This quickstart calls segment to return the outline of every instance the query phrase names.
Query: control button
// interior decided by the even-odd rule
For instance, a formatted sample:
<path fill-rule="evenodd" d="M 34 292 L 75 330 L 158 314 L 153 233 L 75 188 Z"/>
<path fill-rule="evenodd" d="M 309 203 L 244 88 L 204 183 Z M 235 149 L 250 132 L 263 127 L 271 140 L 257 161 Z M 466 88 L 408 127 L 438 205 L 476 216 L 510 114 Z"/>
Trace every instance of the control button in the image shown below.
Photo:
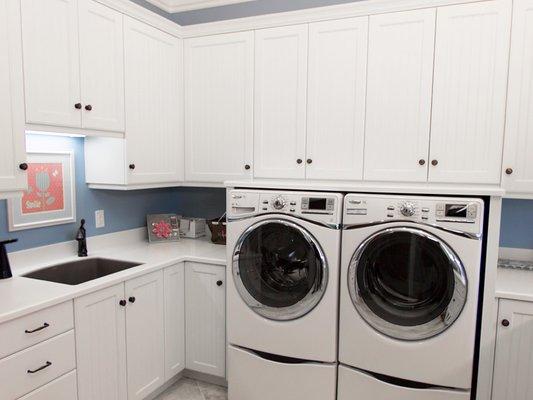
<path fill-rule="evenodd" d="M 428 220 L 428 216 L 424 216 L 426 215 L 422 216 L 422 220 Z"/>
<path fill-rule="evenodd" d="M 442 211 L 443 213 L 445 209 L 445 205 L 441 203 L 440 203 L 436 205 L 436 210 L 438 211 Z"/>
<path fill-rule="evenodd" d="M 387 210 L 392 211 L 396 210 L 395 209 L 395 207 L 393 206 L 389 206 L 388 205 Z"/>
<path fill-rule="evenodd" d="M 474 219 L 477 217 L 477 205 L 475 204 L 469 204 L 467 208 L 467 218 Z"/>
<path fill-rule="evenodd" d="M 267 211 L 268 209 L 269 208 L 264 208 L 266 207 L 262 208 L 263 211 Z"/>
<path fill-rule="evenodd" d="M 266 200 L 261 203 L 265 204 L 269 204 L 269 202 L 270 201 Z"/>
<path fill-rule="evenodd" d="M 334 209 L 334 205 L 330 205 L 328 204 L 326 208 L 328 212 L 329 211 L 333 211 Z"/>
<path fill-rule="evenodd" d="M 297 203 L 293 201 L 291 202 L 290 203 L 291 206 L 295 206 Z"/>
<path fill-rule="evenodd" d="M 327 205 L 334 205 L 335 201 L 335 199 L 333 198 L 328 198 L 327 201 Z"/>
<path fill-rule="evenodd" d="M 437 217 L 444 217 L 444 210 L 437 210 L 436 213 Z"/>
<path fill-rule="evenodd" d="M 395 216 L 392 214 L 387 214 L 387 217 L 392 218 Z"/>
<path fill-rule="evenodd" d="M 361 204 L 361 201 L 359 200 L 349 200 L 350 205 L 351 204 L 355 204 L 357 205 Z"/>
<path fill-rule="evenodd" d="M 427 213 L 431 210 L 428 208 L 422 208 L 422 212 Z"/>
<path fill-rule="evenodd" d="M 295 209 L 290 209 L 290 212 L 295 212 Z"/>
<path fill-rule="evenodd" d="M 359 208 L 360 209 L 347 209 L 347 213 L 350 215 L 367 215 L 367 209 L 363 209 Z"/>

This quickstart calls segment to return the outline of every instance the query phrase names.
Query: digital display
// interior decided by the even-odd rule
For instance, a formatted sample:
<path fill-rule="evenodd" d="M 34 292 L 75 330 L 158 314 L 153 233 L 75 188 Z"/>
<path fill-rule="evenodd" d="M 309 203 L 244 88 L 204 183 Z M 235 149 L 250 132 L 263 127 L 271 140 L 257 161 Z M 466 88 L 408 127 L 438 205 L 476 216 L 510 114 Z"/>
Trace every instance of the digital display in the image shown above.
<path fill-rule="evenodd" d="M 309 210 L 326 210 L 327 206 L 327 200 L 324 198 L 310 198 L 309 201 Z"/>
<path fill-rule="evenodd" d="M 467 216 L 467 207 L 469 207 L 465 204 L 447 204 L 445 207 L 445 216 L 447 217 L 466 218 Z"/>

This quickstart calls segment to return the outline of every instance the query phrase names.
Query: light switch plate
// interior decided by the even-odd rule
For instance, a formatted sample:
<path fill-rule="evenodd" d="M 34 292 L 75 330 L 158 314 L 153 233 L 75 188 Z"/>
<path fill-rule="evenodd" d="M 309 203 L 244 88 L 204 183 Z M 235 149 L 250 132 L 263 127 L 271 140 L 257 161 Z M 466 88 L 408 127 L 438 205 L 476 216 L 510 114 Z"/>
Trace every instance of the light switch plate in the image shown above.
<path fill-rule="evenodd" d="M 95 212 L 95 225 L 97 229 L 105 227 L 105 214 L 104 210 L 98 210 L 96 211 Z"/>

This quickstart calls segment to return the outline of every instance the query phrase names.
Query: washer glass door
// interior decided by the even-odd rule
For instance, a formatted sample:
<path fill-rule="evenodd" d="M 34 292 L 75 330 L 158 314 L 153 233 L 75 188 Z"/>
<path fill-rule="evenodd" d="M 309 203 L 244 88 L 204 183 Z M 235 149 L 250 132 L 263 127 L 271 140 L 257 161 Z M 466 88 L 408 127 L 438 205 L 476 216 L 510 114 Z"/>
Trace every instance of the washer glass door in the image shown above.
<path fill-rule="evenodd" d="M 234 281 L 241 297 L 251 309 L 260 315 L 273 320 L 289 320 L 298 318 L 308 313 L 319 303 L 326 289 L 328 276 L 327 262 L 324 253 L 317 241 L 307 230 L 292 222 L 281 219 L 267 219 L 254 224 L 244 232 L 237 243 L 233 258 L 233 271 Z"/>
<path fill-rule="evenodd" d="M 418 229 L 403 227 L 384 229 L 374 234 L 363 242 L 354 255 L 349 266 L 348 279 L 349 292 L 356 309 L 367 323 L 380 332 L 394 338 L 406 340 L 420 340 L 434 336 L 444 331 L 458 318 L 466 302 L 467 282 L 464 268 L 459 258 L 448 245 L 431 233 Z"/>

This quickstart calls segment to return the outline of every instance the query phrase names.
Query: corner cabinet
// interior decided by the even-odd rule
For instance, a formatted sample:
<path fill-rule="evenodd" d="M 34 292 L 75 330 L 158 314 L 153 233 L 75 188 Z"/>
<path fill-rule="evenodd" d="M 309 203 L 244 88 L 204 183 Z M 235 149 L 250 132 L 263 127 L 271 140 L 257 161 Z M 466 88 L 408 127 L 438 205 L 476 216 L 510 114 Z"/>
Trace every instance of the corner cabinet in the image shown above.
<path fill-rule="evenodd" d="M 533 0 L 514 0 L 513 29 L 511 41 L 511 52 L 509 76 L 509 87 L 507 109 L 507 120 L 504 155 L 503 160 L 502 183 L 509 196 L 533 197 L 533 164 L 532 160 L 533 148 Z"/>
<path fill-rule="evenodd" d="M 20 3 L 12 0 L 0 0 L 0 55 L 0 100 L 0 199 L 26 188 L 26 175 L 24 171 L 26 158 L 24 120 L 24 104 L 21 35 L 20 14 Z"/>
<path fill-rule="evenodd" d="M 154 186 L 171 186 L 183 180 L 183 135 L 180 91 L 182 83 L 182 40 L 129 17 L 124 17 L 126 134 L 124 139 L 120 138 L 86 137 L 85 145 L 86 181 L 93 188 L 130 189 Z"/>
<path fill-rule="evenodd" d="M 492 400 L 529 400 L 533 391 L 533 382 L 531 378 L 531 371 L 533 367 L 533 349 L 531 345 L 533 341 L 533 303 L 513 300 L 499 300 L 499 314 L 493 384 Z"/>
<path fill-rule="evenodd" d="M 252 177 L 253 135 L 254 32 L 240 32 L 229 34 L 203 37 L 185 40 L 184 45 L 184 78 L 185 94 L 184 98 L 185 138 L 185 179 L 190 182 L 222 182 L 229 179 L 244 179 Z"/>

